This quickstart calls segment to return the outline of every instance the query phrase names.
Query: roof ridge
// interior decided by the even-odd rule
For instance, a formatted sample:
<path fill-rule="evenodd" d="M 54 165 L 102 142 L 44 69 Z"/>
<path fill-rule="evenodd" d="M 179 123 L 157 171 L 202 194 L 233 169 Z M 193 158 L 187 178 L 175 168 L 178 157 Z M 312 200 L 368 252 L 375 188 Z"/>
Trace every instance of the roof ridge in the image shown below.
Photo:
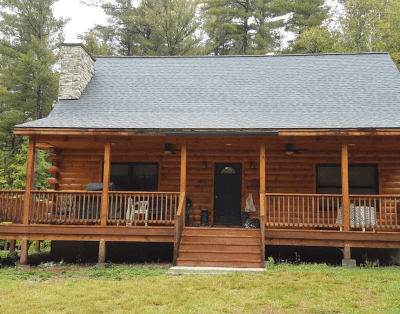
<path fill-rule="evenodd" d="M 301 54 L 277 54 L 255 55 L 220 55 L 216 56 L 210 55 L 201 55 L 179 56 L 111 56 L 95 55 L 95 58 L 143 58 L 154 59 L 158 58 L 162 59 L 183 58 L 211 58 L 209 59 L 216 58 L 250 58 L 254 57 L 258 58 L 267 57 L 295 57 L 299 56 L 306 57 L 328 56 L 331 55 L 335 56 L 350 55 L 369 55 L 384 54 L 388 55 L 388 52 L 361 52 L 357 53 L 317 53 L 311 54 L 313 53 Z"/>

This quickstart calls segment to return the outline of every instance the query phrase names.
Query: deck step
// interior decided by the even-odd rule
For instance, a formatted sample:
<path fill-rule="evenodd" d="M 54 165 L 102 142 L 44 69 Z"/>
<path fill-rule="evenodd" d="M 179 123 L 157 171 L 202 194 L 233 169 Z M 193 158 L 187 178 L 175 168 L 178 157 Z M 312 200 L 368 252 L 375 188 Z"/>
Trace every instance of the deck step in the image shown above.
<path fill-rule="evenodd" d="M 256 261 L 250 260 L 252 261 L 244 260 L 237 260 L 233 259 L 229 260 L 209 260 L 207 261 L 199 259 L 193 259 L 183 258 L 185 259 L 178 258 L 177 262 L 178 266 L 192 266 L 215 267 L 228 267 L 251 268 L 259 268 L 260 266 L 261 261 Z"/>
<path fill-rule="evenodd" d="M 217 252 L 208 252 L 194 251 L 190 252 L 184 251 L 180 251 L 180 258 L 198 259 L 201 260 L 205 261 L 220 260 L 231 260 L 233 259 L 244 260 L 248 259 L 252 261 L 255 260 L 260 259 L 260 252 L 253 253 L 243 252 L 245 253 L 239 252 L 223 252 L 225 253 Z"/>
<path fill-rule="evenodd" d="M 257 268 L 261 266 L 260 230 L 256 229 L 230 228 L 184 228 L 178 254 L 177 266 L 192 266 L 215 267 L 228 267 L 251 268 Z"/>
<path fill-rule="evenodd" d="M 259 244 L 260 242 L 260 237 L 245 237 L 223 236 L 182 236 L 182 242 L 190 242 L 195 243 L 197 242 L 202 243 L 206 242 L 212 244 L 212 243 L 219 244 L 234 244 L 238 243 L 243 244 Z"/>
<path fill-rule="evenodd" d="M 249 244 L 221 244 L 202 242 L 181 242 L 180 246 L 180 250 L 208 250 L 224 252 L 234 251 L 247 252 L 258 251 L 261 249 L 259 243 Z"/>
<path fill-rule="evenodd" d="M 233 228 L 203 228 L 189 227 L 185 227 L 182 235 L 186 236 L 191 235 L 206 235 L 211 236 L 215 235 L 236 236 L 244 236 L 242 235 L 259 237 L 260 235 L 260 230 L 258 229 Z"/>

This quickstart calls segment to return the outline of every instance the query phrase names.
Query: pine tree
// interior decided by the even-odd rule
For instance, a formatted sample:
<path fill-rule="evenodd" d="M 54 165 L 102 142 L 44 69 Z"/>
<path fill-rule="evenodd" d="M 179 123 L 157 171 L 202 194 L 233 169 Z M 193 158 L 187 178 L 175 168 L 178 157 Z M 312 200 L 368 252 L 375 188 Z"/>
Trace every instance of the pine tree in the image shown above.
<path fill-rule="evenodd" d="M 55 1 L 51 0 L 2 0 L 0 4 L 0 29 L 1 81 L 3 88 L 0 92 L 1 115 L 0 120 L 0 148 L 6 156 L 12 159 L 21 151 L 22 140 L 13 136 L 11 126 L 31 120 L 39 119 L 47 115 L 57 99 L 58 91 L 58 75 L 54 69 L 57 59 L 56 52 L 62 40 L 62 30 L 66 21 L 62 19 L 55 19 L 51 7 Z M 3 169 L 8 166 L 0 165 Z"/>
<path fill-rule="evenodd" d="M 146 39 L 145 44 L 149 47 L 148 54 L 157 55 L 192 55 L 197 54 L 197 48 L 202 38 L 196 36 L 195 33 L 199 25 L 198 19 L 196 16 L 196 12 L 198 4 L 195 0 L 161 0 L 151 6 L 147 6 L 144 10 L 144 17 L 138 20 L 144 25 L 148 25 L 150 34 Z"/>
<path fill-rule="evenodd" d="M 285 0 L 284 8 L 286 12 L 291 12 L 291 17 L 286 21 L 285 26 L 286 30 L 294 32 L 300 34 L 304 31 L 308 29 L 320 27 L 329 14 L 329 7 L 325 4 L 325 0 Z"/>
<path fill-rule="evenodd" d="M 282 21 L 271 21 L 284 13 L 280 1 L 274 0 L 245 0 L 241 1 L 233 0 L 206 0 L 202 9 L 205 14 L 205 24 L 204 28 L 209 38 L 207 43 L 215 54 L 242 54 L 265 53 L 275 48 L 275 35 L 274 30 L 282 25 Z"/>
<path fill-rule="evenodd" d="M 195 32 L 199 23 L 196 16 L 197 2 L 193 0 L 144 0 L 139 2 L 130 0 L 117 0 L 113 2 L 96 1 L 88 4 L 89 5 L 101 7 L 109 17 L 107 21 L 109 25 L 96 25 L 84 38 L 86 43 L 93 43 L 93 38 L 97 44 L 92 48 L 89 44 L 88 50 L 95 54 L 101 46 L 106 49 L 106 53 L 112 53 L 118 55 L 172 55 L 197 54 L 196 48 L 201 39 L 195 37 Z"/>

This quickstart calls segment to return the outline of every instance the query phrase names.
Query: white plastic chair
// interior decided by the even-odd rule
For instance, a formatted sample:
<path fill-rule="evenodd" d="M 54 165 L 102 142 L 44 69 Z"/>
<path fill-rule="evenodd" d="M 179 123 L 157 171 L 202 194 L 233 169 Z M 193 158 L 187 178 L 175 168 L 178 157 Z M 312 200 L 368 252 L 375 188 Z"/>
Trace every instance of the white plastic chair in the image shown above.
<path fill-rule="evenodd" d="M 131 222 L 135 214 L 144 214 L 145 221 L 145 226 L 148 226 L 147 219 L 148 221 L 148 201 L 139 201 L 134 204 L 132 198 L 128 198 L 128 202 L 125 216 L 127 220 L 131 220 Z M 127 223 L 127 226 L 131 226 L 133 224 L 131 223 Z M 135 227 L 136 225 L 136 220 L 135 222 Z"/>

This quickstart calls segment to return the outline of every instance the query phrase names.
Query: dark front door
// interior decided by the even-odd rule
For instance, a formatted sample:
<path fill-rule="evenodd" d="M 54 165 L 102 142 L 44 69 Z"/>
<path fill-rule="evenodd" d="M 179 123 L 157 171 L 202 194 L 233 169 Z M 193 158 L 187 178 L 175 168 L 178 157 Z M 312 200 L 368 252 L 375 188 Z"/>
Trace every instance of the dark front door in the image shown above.
<path fill-rule="evenodd" d="M 215 185 L 214 198 L 214 224 L 221 225 L 241 225 L 241 207 L 242 173 L 242 163 L 215 163 L 215 180 L 214 187 Z"/>

